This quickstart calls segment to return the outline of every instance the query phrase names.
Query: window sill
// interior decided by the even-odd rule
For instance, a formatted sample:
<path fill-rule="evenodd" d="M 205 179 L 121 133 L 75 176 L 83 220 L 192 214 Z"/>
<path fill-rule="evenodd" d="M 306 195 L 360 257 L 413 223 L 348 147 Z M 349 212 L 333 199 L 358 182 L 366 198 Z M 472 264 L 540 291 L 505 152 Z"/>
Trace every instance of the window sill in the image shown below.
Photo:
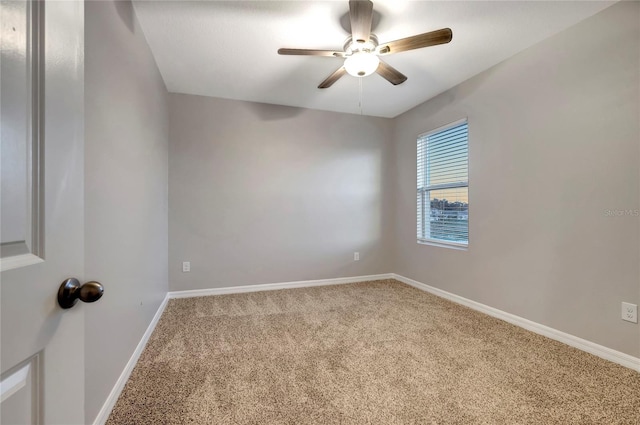
<path fill-rule="evenodd" d="M 445 248 L 456 250 L 464 251 L 468 251 L 468 245 L 451 242 L 451 243 L 441 241 L 431 240 L 417 240 L 418 245 L 426 245 Z"/>

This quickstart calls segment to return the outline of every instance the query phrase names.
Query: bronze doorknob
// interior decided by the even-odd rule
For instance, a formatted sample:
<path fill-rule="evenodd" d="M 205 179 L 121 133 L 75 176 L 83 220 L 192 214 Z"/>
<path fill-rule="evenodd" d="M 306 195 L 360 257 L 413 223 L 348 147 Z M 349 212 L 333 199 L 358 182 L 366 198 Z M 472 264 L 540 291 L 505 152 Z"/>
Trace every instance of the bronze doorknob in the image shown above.
<path fill-rule="evenodd" d="M 58 303 L 63 309 L 67 309 L 73 307 L 79 299 L 84 302 L 89 303 L 94 302 L 101 298 L 104 292 L 103 286 L 98 282 L 93 281 L 87 282 L 82 285 L 79 282 L 76 278 L 68 278 L 60 285 L 58 293 Z"/>

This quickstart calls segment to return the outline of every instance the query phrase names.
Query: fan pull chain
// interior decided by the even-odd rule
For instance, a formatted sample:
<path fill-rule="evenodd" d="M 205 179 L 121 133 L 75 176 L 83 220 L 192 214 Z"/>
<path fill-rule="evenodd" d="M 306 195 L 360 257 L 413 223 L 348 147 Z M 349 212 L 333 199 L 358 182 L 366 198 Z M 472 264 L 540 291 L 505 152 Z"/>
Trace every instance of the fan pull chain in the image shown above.
<path fill-rule="evenodd" d="M 358 77 L 359 83 L 359 103 L 360 115 L 363 115 L 362 100 L 362 95 L 363 89 L 362 82 L 363 78 L 361 76 L 359 79 Z"/>

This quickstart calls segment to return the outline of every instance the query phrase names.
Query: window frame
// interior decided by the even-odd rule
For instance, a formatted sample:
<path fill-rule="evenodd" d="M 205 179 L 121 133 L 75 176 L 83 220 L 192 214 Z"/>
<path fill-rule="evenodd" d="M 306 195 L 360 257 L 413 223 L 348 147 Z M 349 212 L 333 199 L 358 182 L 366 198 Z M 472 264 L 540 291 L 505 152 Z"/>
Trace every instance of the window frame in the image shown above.
<path fill-rule="evenodd" d="M 416 198 L 416 233 L 417 243 L 423 245 L 428 245 L 460 250 L 468 250 L 469 244 L 469 203 L 467 200 L 467 243 L 431 238 L 421 238 L 418 232 L 418 224 L 422 225 L 422 234 L 425 235 L 425 217 L 431 213 L 424 214 L 431 209 L 426 207 L 425 196 L 422 197 L 422 205 L 419 204 L 419 199 L 420 192 L 426 193 L 437 190 L 463 188 L 467 188 L 467 196 L 469 196 L 469 165 L 470 161 L 469 154 L 469 123 L 468 116 L 457 120 L 420 134 L 416 137 L 416 146 L 417 152 L 420 145 L 420 140 L 428 137 L 432 135 L 466 123 L 467 125 L 467 180 L 463 181 L 432 185 L 421 188 L 417 187 Z M 416 184 L 418 186 L 417 177 L 421 171 L 418 167 L 421 159 L 416 155 Z M 422 164 L 425 168 L 424 173 L 428 173 L 426 164 Z M 418 221 L 421 216 L 422 220 L 419 224 Z M 426 150 L 428 153 L 428 145 Z"/>

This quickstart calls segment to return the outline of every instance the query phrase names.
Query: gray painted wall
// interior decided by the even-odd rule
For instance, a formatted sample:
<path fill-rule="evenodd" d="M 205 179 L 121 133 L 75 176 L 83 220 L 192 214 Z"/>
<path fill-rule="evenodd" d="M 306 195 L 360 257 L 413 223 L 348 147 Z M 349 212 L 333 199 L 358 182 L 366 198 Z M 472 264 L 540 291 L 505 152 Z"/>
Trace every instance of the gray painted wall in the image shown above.
<path fill-rule="evenodd" d="M 390 160 L 392 120 L 188 95 L 170 94 L 169 213 L 169 268 L 170 290 L 184 290 L 386 273 L 392 270 L 389 222 L 391 217 Z M 183 261 L 191 261 L 191 273 L 183 273 L 180 268 Z M 360 252 L 360 261 L 353 261 L 354 251 Z"/>
<path fill-rule="evenodd" d="M 632 355 L 640 355 L 640 326 L 620 320 L 621 300 L 640 304 L 639 255 L 639 218 L 635 215 L 608 216 L 607 211 L 639 210 L 639 174 L 640 2 L 623 2 L 527 50 L 395 119 L 395 188 L 397 199 L 394 234 L 395 272 L 439 288 Z M 470 244 L 467 252 L 416 244 L 416 135 L 468 116 L 470 157 Z"/>
<path fill-rule="evenodd" d="M 167 291 L 167 244 L 168 94 L 129 1 L 88 1 L 85 6 L 86 36 L 85 79 L 86 154 L 85 163 L 86 279 L 102 281 L 106 293 L 98 303 L 85 306 L 86 316 L 86 423 L 92 423 L 152 319 Z"/>

